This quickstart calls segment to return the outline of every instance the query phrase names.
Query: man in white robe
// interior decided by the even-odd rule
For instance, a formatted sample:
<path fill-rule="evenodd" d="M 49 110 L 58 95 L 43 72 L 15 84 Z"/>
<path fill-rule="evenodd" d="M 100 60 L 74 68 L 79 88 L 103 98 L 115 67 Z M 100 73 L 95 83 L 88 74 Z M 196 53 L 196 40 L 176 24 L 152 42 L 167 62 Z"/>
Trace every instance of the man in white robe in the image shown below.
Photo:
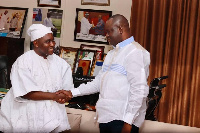
<path fill-rule="evenodd" d="M 60 132 L 65 130 L 69 130 L 70 128 L 64 103 L 70 99 L 63 94 L 57 92 L 60 90 L 69 90 L 74 88 L 72 78 L 72 72 L 69 64 L 64 60 L 58 56 L 52 53 L 54 49 L 55 43 L 54 38 L 50 27 L 47 27 L 41 24 L 33 24 L 27 31 L 33 42 L 34 46 L 34 50 L 30 50 L 19 57 L 15 62 L 12 67 L 11 74 L 11 80 L 12 86 L 6 95 L 3 99 L 1 103 L 0 118 L 0 131 L 5 132 L 24 132 L 28 133 L 30 132 L 34 133 L 49 132 Z"/>
<path fill-rule="evenodd" d="M 7 21 L 9 18 L 8 16 L 7 18 L 8 10 L 5 10 L 5 11 L 0 18 L 0 30 L 4 30 L 5 28 L 5 24 L 6 26 Z"/>
<path fill-rule="evenodd" d="M 86 16 L 82 18 L 81 21 L 81 28 L 80 33 L 85 34 L 83 35 L 88 35 L 89 33 L 89 31 L 92 26 L 92 23 L 91 25 L 88 19 L 89 15 L 87 12 L 85 15 Z"/>

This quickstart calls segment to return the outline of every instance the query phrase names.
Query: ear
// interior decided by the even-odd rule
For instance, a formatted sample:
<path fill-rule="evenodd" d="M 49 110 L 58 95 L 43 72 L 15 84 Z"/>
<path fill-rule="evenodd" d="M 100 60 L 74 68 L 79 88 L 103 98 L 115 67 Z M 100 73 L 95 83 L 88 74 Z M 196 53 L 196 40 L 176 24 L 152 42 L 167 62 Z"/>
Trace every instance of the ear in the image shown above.
<path fill-rule="evenodd" d="M 119 33 L 122 34 L 123 32 L 123 27 L 121 26 L 119 26 Z"/>
<path fill-rule="evenodd" d="M 36 49 L 38 46 L 38 42 L 36 40 L 32 42 L 34 43 L 33 44 Z"/>

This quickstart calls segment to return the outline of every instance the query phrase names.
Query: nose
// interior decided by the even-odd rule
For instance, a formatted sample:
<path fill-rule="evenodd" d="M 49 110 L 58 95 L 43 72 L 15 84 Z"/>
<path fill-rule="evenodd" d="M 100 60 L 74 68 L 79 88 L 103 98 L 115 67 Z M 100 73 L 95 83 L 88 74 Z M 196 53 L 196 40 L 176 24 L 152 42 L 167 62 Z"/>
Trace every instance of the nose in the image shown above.
<path fill-rule="evenodd" d="M 53 46 L 54 47 L 56 43 L 54 40 L 52 41 L 50 41 L 50 46 Z"/>

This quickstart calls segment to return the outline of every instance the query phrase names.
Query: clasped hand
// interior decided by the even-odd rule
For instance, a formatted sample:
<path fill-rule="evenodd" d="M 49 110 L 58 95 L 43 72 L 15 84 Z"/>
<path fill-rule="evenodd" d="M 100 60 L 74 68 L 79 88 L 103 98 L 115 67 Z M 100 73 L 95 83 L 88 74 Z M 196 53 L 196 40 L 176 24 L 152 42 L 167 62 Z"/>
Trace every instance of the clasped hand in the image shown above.
<path fill-rule="evenodd" d="M 71 101 L 72 95 L 71 91 L 61 90 L 58 91 L 54 93 L 56 94 L 54 100 L 55 101 L 61 104 L 65 104 L 64 103 L 69 101 L 70 99 Z"/>

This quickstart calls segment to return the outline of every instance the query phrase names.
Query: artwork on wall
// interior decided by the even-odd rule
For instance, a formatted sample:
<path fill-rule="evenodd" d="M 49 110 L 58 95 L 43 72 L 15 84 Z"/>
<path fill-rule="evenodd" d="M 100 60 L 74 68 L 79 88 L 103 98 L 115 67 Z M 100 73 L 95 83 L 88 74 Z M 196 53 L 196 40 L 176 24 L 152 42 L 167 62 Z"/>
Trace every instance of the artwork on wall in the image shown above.
<path fill-rule="evenodd" d="M 28 8 L 11 7 L 1 7 L 0 5 L 0 36 L 9 37 L 17 38 L 21 38 L 23 31 L 23 30 L 25 23 L 28 10 Z"/>
<path fill-rule="evenodd" d="M 76 58 L 75 59 L 75 63 L 73 69 L 74 67 L 73 72 L 73 73 L 77 73 L 76 72 L 78 68 L 78 67 L 82 67 L 83 69 L 83 70 L 87 71 L 87 74 L 85 75 L 90 76 L 91 74 L 91 72 L 94 67 L 95 63 L 94 65 L 96 55 L 96 51 L 92 50 L 83 50 L 79 49 L 77 52 Z M 89 68 L 88 66 L 89 64 Z M 87 70 L 88 69 L 90 70 Z"/>
<path fill-rule="evenodd" d="M 96 56 L 96 60 L 102 60 L 104 56 L 104 50 L 105 46 L 103 46 L 91 45 L 81 44 L 80 47 L 82 49 L 95 50 L 97 51 Z"/>
<path fill-rule="evenodd" d="M 94 69 L 92 69 L 91 75 L 93 76 L 97 76 L 99 72 L 102 68 L 103 64 L 103 60 L 96 60 Z"/>
<path fill-rule="evenodd" d="M 104 6 L 110 6 L 110 0 L 81 0 L 81 4 L 84 5 L 91 5 Z"/>
<path fill-rule="evenodd" d="M 75 64 L 75 60 L 78 49 L 79 48 L 65 47 L 60 46 L 60 57 L 64 59 L 71 67 L 72 71 L 73 71 Z"/>
<path fill-rule="evenodd" d="M 77 41 L 84 42 L 97 43 L 104 44 L 108 44 L 105 34 L 105 22 L 111 17 L 112 13 L 112 11 L 99 10 L 85 9 L 81 9 L 77 8 L 76 11 L 75 27 L 74 36 L 74 40 Z"/>
<path fill-rule="evenodd" d="M 60 8 L 61 6 L 61 0 L 38 0 L 38 6 L 41 7 L 55 7 Z"/>
<path fill-rule="evenodd" d="M 32 23 L 35 24 L 40 24 L 40 23 L 48 27 L 51 27 L 51 29 L 53 33 L 54 37 L 56 37 L 60 38 L 61 33 L 62 19 L 63 10 L 54 9 L 40 8 L 33 8 L 33 14 Z"/>

